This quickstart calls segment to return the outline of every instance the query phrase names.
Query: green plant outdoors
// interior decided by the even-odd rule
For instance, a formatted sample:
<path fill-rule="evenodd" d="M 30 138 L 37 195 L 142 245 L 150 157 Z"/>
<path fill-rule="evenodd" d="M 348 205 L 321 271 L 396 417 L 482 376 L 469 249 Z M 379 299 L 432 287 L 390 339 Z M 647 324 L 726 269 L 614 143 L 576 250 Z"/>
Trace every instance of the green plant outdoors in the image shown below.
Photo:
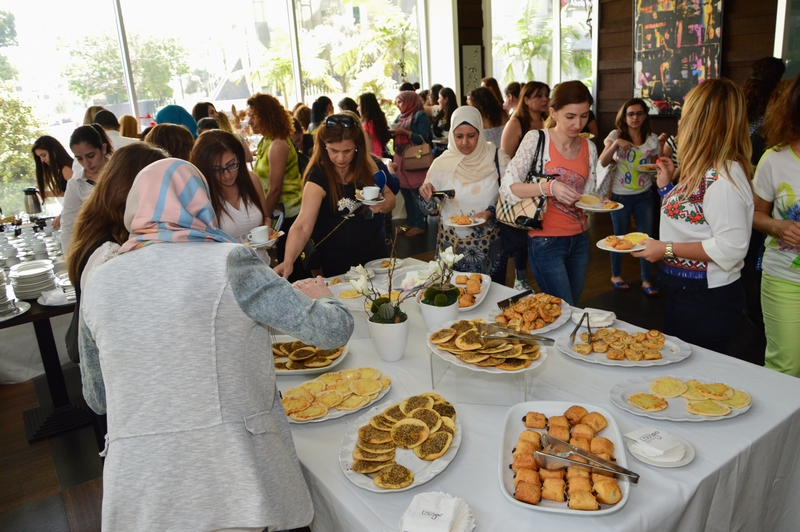
<path fill-rule="evenodd" d="M 311 29 L 300 28 L 299 43 L 302 73 L 305 90 L 311 94 L 322 93 L 347 93 L 355 96 L 367 92 L 375 93 L 379 100 L 392 96 L 398 81 L 405 81 L 407 76 L 418 72 L 419 54 L 415 12 L 408 14 L 390 0 L 344 0 L 344 4 L 360 8 L 361 17 L 359 23 L 354 23 L 353 16 L 330 12 L 323 22 Z M 285 32 L 273 30 L 273 40 L 258 69 L 250 74 L 256 82 L 281 94 L 285 106 L 289 107 L 288 96 L 294 84 L 290 48 L 290 40 Z"/>
<path fill-rule="evenodd" d="M 34 163 L 30 150 L 35 139 L 45 134 L 44 125 L 36 118 L 33 108 L 16 96 L 8 85 L 0 84 L 0 142 L 0 207 L 6 217 L 24 211 L 24 198 L 23 189 L 35 185 Z"/>
<path fill-rule="evenodd" d="M 503 84 L 521 80 L 530 81 L 535 80 L 533 66 L 535 61 L 545 61 L 547 66 L 546 83 L 551 86 L 551 71 L 553 52 L 553 24 L 558 23 L 558 19 L 537 17 L 539 0 L 529 0 L 525 5 L 522 15 L 509 35 L 494 37 L 493 46 L 497 55 L 507 57 L 508 63 L 503 74 Z M 574 45 L 587 31 L 582 23 L 576 23 L 561 26 L 561 71 L 568 71 L 573 67 L 578 73 L 578 78 L 585 82 L 591 79 L 591 51 L 574 49 Z M 515 71 L 515 66 L 522 67 L 522 75 Z"/>

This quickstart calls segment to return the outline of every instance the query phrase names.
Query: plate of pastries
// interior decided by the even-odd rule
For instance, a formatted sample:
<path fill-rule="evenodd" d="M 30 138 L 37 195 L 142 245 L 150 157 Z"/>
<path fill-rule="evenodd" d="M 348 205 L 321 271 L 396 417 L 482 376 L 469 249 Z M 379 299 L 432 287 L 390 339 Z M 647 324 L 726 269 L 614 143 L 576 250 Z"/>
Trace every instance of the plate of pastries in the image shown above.
<path fill-rule="evenodd" d="M 588 331 L 579 334 L 574 345 L 570 346 L 568 335 L 557 339 L 556 345 L 561 352 L 570 357 L 589 363 L 613 366 L 634 367 L 646 367 L 672 364 L 687 359 L 691 354 L 691 346 L 677 337 L 665 336 L 661 331 L 655 330 L 646 331 L 626 324 L 626 328 L 613 328 L 605 327 L 592 330 L 592 342 L 589 344 Z"/>
<path fill-rule="evenodd" d="M 486 219 L 460 214 L 462 215 L 454 215 L 449 217 L 449 219 L 442 219 L 442 223 L 444 226 L 461 227 L 472 227 L 481 225 L 485 223 Z"/>
<path fill-rule="evenodd" d="M 314 379 L 282 392 L 282 402 L 285 411 L 291 422 L 298 423 L 316 422 L 339 418 L 365 408 L 379 400 L 388 393 L 392 380 L 376 369 L 366 367 L 326 373 Z"/>
<path fill-rule="evenodd" d="M 493 318 L 494 324 L 519 332 L 539 334 L 556 329 L 568 321 L 572 311 L 570 305 L 560 298 L 540 292 L 524 298 L 510 305 Z"/>
<path fill-rule="evenodd" d="M 491 277 L 485 274 L 454 272 L 452 280 L 462 293 L 458 299 L 459 311 L 468 311 L 473 309 L 482 303 L 491 285 Z"/>
<path fill-rule="evenodd" d="M 633 414 L 658 420 L 699 422 L 714 421 L 739 416 L 748 411 L 752 404 L 751 396 L 746 392 L 725 383 L 712 381 L 707 379 L 699 380 L 685 374 L 684 376 L 668 376 L 657 378 L 636 378 L 615 385 L 610 392 L 611 400 L 616 406 Z"/>
<path fill-rule="evenodd" d="M 599 240 L 596 244 L 597 247 L 605 251 L 620 253 L 630 253 L 644 250 L 645 246 L 641 242 L 646 239 L 650 238 L 647 234 L 640 232 L 633 232 L 625 235 L 612 235 L 608 236 L 604 239 Z"/>
<path fill-rule="evenodd" d="M 624 207 L 621 203 L 596 196 L 588 194 L 582 194 L 580 200 L 575 205 L 584 210 L 590 212 L 610 212 L 622 209 Z"/>
<path fill-rule="evenodd" d="M 500 451 L 499 478 L 502 494 L 514 504 L 527 509 L 553 513 L 600 516 L 616 512 L 627 503 L 631 483 L 624 477 L 618 477 L 605 473 L 594 473 L 578 467 L 563 467 L 559 469 L 544 469 L 539 467 L 534 459 L 534 452 L 542 449 L 542 434 L 547 434 L 623 467 L 628 467 L 623 438 L 613 416 L 604 408 L 588 404 L 554 401 L 532 401 L 511 406 L 507 412 Z"/>
<path fill-rule="evenodd" d="M 288 335 L 278 335 L 272 343 L 272 352 L 277 375 L 290 374 L 295 375 L 316 374 L 328 371 L 340 364 L 345 358 L 349 351 L 349 343 L 334 349 L 326 350 L 320 349 L 312 345 L 306 344 Z"/>
<path fill-rule="evenodd" d="M 547 349 L 533 341 L 529 342 L 513 339 L 482 339 L 477 329 L 477 323 L 482 323 L 483 319 L 459 320 L 453 322 L 446 322 L 444 326 L 428 332 L 428 344 L 432 352 L 451 364 L 475 371 L 499 374 L 533 369 L 543 364 L 547 357 Z"/>
<path fill-rule="evenodd" d="M 411 396 L 396 404 L 371 408 L 350 426 L 343 439 L 339 455 L 340 465 L 347 479 L 360 488 L 377 493 L 388 493 L 412 489 L 431 480 L 445 469 L 455 457 L 461 444 L 461 426 L 456 416 L 455 408 L 443 397 L 431 391 L 415 396 Z"/>

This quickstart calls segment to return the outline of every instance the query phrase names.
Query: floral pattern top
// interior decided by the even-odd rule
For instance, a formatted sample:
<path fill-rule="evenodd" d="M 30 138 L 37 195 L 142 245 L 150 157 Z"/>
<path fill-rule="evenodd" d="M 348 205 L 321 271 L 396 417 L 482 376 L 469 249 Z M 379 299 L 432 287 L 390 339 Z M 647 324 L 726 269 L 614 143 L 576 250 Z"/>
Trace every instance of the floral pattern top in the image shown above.
<path fill-rule="evenodd" d="M 688 279 L 707 279 L 709 289 L 724 286 L 738 279 L 749 244 L 754 209 L 753 196 L 748 177 L 738 163 L 731 161 L 729 171 L 712 167 L 706 172 L 697 189 L 689 197 L 685 197 L 677 187 L 663 199 L 660 221 L 660 240 L 667 242 L 701 242 L 706 253 L 712 258 L 712 262 L 696 261 L 678 257 L 674 260 L 662 260 L 661 269 L 670 275 Z"/>
<path fill-rule="evenodd" d="M 772 149 L 766 152 L 759 163 L 754 184 L 756 195 L 762 199 L 773 203 L 772 217 L 778 220 L 790 220 L 800 224 L 800 165 L 800 160 L 790 147 L 778 150 Z M 765 241 L 766 249 L 763 260 L 763 270 L 770 275 L 800 284 L 800 249 L 792 246 L 780 239 L 769 235 Z"/>

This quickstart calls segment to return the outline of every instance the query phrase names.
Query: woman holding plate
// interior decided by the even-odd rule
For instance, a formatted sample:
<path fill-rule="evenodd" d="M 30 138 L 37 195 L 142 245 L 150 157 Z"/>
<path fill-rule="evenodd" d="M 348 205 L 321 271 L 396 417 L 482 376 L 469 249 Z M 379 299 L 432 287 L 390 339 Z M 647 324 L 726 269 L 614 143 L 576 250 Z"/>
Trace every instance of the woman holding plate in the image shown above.
<path fill-rule="evenodd" d="M 420 190 L 420 195 L 427 203 L 426 207 L 433 216 L 438 209 L 439 223 L 437 239 L 437 250 L 443 250 L 452 246 L 465 257 L 454 266 L 457 271 L 483 273 L 492 276 L 492 280 L 501 284 L 505 284 L 506 262 L 500 237 L 500 231 L 494 215 L 499 192 L 499 181 L 509 161 L 508 156 L 493 144 L 485 140 L 482 116 L 475 107 L 464 106 L 456 109 L 452 116 L 453 128 L 448 138 L 448 149 L 434 161 Z M 467 213 L 474 222 L 483 221 L 478 225 L 460 229 L 448 223 L 450 219 Z M 435 190 L 455 189 L 455 197 L 444 201 L 439 208 L 431 201 Z"/>
<path fill-rule="evenodd" d="M 677 173 L 669 158 L 663 157 L 657 163 L 659 192 L 663 197 L 660 218 L 660 235 L 663 240 L 648 239 L 643 241 L 646 249 L 632 255 L 659 263 L 660 283 L 669 290 L 664 333 L 725 354 L 745 308 L 745 294 L 740 275 L 749 244 L 754 212 L 754 197 L 749 177 L 752 173 L 750 142 L 747 123 L 745 98 L 740 88 L 727 79 L 710 79 L 690 91 L 686 97 L 678 134 L 681 141 L 681 163 Z M 673 185 L 673 177 L 677 174 L 677 184 Z"/>
<path fill-rule="evenodd" d="M 624 235 L 630 231 L 630 220 L 633 215 L 637 231 L 653 236 L 653 198 L 651 192 L 653 173 L 645 170 L 642 166 L 655 161 L 659 152 L 659 138 L 652 132 L 646 102 L 635 97 L 625 102 L 619 110 L 616 117 L 616 129 L 610 132 L 604 141 L 605 148 L 599 158 L 600 167 L 612 174 L 612 200 L 623 205 L 622 209 L 611 212 L 614 235 Z M 611 281 L 614 288 L 618 290 L 628 290 L 629 286 L 622 277 L 622 256 L 617 253 L 610 253 L 612 276 Z M 643 259 L 639 262 L 641 267 L 642 290 L 649 296 L 658 295 L 658 289 L 651 283 L 652 271 L 651 263 Z"/>

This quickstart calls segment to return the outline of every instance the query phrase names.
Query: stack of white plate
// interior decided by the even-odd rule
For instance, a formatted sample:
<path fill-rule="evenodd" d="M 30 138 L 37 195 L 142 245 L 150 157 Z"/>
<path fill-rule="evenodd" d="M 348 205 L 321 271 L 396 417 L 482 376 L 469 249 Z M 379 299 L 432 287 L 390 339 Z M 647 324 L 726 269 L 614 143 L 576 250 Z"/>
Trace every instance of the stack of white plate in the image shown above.
<path fill-rule="evenodd" d="M 56 281 L 53 271 L 53 263 L 49 260 L 35 260 L 16 265 L 11 267 L 9 275 L 16 297 L 23 300 L 37 299 L 43 291 L 48 291 L 56 288 Z"/>

